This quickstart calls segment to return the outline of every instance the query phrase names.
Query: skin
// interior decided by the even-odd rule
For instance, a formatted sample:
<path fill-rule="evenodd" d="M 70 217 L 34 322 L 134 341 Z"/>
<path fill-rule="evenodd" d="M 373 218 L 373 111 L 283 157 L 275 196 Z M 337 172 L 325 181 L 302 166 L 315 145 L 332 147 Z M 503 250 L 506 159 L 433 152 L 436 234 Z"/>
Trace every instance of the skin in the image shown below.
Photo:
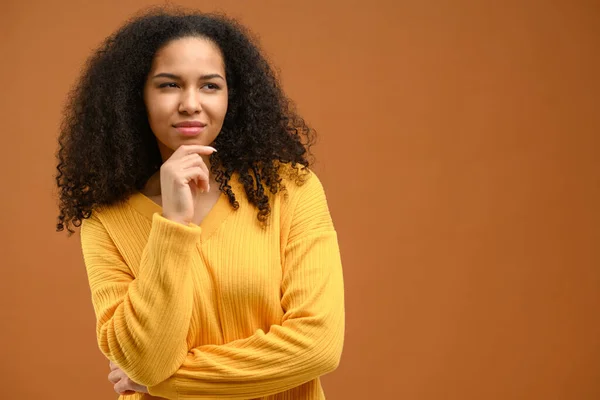
<path fill-rule="evenodd" d="M 142 192 L 163 208 L 163 216 L 173 221 L 187 225 L 193 223 L 199 225 L 218 199 L 221 193 L 209 172 L 209 157 L 215 150 L 211 145 L 221 130 L 228 106 L 228 90 L 226 81 L 224 61 L 220 49 L 206 38 L 186 37 L 169 42 L 156 53 L 144 89 L 144 99 L 150 126 L 157 140 L 163 162 L 159 172 L 150 178 Z M 109 380 L 117 393 L 147 392 L 147 388 L 133 381 L 115 364 L 111 362 Z M 200 134 L 192 137 L 184 135 L 173 126 L 184 121 L 200 121 L 206 125 Z"/>
<path fill-rule="evenodd" d="M 220 192 L 210 190 L 211 186 L 216 188 L 216 183 L 209 173 L 210 164 L 209 156 L 215 149 L 210 146 L 221 130 L 228 106 L 228 89 L 226 79 L 224 62 L 220 49 L 212 42 L 204 38 L 194 37 L 187 37 L 172 41 L 158 51 L 154 58 L 152 66 L 144 87 L 144 97 L 150 126 L 155 136 L 164 162 L 159 173 L 149 180 L 143 193 L 163 207 L 163 216 L 174 221 L 186 224 L 191 222 L 199 224 L 218 199 Z M 199 135 L 193 137 L 185 136 L 173 126 L 183 121 L 199 121 L 207 125 Z"/>
<path fill-rule="evenodd" d="M 181 144 L 210 145 L 216 138 L 222 127 L 228 105 L 228 94 L 224 62 L 219 48 L 207 39 L 192 37 L 188 37 L 172 41 L 158 51 L 154 58 L 151 70 L 144 88 L 144 101 L 147 109 L 150 126 L 157 139 L 163 161 L 167 160 Z M 181 121 L 197 120 L 208 124 L 206 128 L 199 136 L 188 138 L 181 135 L 172 125 Z"/>
<path fill-rule="evenodd" d="M 109 373 L 108 380 L 114 385 L 114 389 L 118 394 L 123 395 L 127 395 L 135 393 L 135 392 L 148 393 L 147 387 L 138 384 L 132 381 L 117 365 L 110 361 L 109 365 L 111 372 Z"/>

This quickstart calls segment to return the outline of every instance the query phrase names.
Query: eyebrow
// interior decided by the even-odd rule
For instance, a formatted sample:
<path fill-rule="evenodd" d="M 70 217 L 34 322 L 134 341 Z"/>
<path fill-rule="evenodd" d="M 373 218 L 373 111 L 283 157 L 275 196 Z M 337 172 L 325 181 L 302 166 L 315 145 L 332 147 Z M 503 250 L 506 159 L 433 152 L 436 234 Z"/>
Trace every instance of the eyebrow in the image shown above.
<path fill-rule="evenodd" d="M 174 74 L 168 73 L 160 73 L 158 74 L 153 76 L 153 79 L 162 77 L 167 78 L 178 80 L 182 79 L 178 76 Z M 221 75 L 217 74 L 208 74 L 200 76 L 200 80 L 206 80 L 210 79 L 219 78 L 223 80 L 225 80 Z"/>

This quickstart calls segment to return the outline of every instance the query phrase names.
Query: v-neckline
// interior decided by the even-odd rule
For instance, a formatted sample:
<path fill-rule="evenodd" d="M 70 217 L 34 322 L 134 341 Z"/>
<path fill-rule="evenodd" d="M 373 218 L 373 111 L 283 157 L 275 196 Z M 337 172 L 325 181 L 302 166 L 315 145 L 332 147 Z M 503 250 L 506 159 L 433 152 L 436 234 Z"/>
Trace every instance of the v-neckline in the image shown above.
<path fill-rule="evenodd" d="M 204 218 L 199 225 L 191 224 L 195 226 L 199 226 L 202 230 L 201 235 L 201 241 L 205 242 L 217 231 L 220 226 L 230 214 L 233 210 L 233 208 L 229 203 L 228 198 L 225 194 L 221 192 L 216 202 Z M 135 192 L 128 200 L 129 204 L 139 212 L 150 220 L 152 220 L 154 213 L 162 214 L 162 207 L 141 192 Z"/>

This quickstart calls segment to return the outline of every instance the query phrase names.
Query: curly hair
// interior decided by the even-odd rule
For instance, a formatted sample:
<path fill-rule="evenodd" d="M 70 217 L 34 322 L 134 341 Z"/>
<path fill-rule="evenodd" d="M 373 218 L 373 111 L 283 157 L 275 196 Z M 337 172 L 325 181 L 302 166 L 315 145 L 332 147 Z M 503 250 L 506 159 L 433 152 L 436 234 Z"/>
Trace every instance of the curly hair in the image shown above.
<path fill-rule="evenodd" d="M 80 78 L 68 95 L 58 141 L 56 182 L 59 189 L 59 214 L 56 229 L 74 233 L 70 226 L 79 227 L 83 219 L 90 217 L 94 208 L 122 201 L 143 188 L 150 177 L 159 170 L 162 162 L 156 139 L 150 128 L 143 96 L 143 87 L 156 52 L 172 40 L 187 37 L 202 37 L 210 40 L 220 48 L 224 59 L 228 90 L 228 108 L 221 131 L 213 143 L 220 151 L 210 156 L 211 170 L 219 184 L 219 190 L 227 195 L 231 205 L 237 210 L 239 205 L 229 183 L 233 173 L 237 173 L 249 202 L 258 208 L 257 219 L 265 225 L 271 210 L 268 191 L 273 194 L 285 189 L 281 176 L 286 165 L 296 183 L 300 184 L 312 158 L 309 150 L 315 139 L 315 132 L 297 112 L 294 103 L 285 96 L 274 71 L 261 51 L 254 36 L 236 20 L 219 13 L 204 13 L 156 6 L 133 17 L 104 41 L 88 59 Z"/>

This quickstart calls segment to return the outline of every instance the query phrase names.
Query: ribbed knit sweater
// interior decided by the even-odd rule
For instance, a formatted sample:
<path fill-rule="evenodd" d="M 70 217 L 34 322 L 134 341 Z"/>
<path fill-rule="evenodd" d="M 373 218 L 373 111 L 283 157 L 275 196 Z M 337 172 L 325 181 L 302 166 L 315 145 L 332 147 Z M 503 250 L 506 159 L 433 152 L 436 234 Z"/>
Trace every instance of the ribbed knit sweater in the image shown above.
<path fill-rule="evenodd" d="M 200 225 L 183 225 L 163 218 L 161 207 L 139 192 L 120 204 L 95 209 L 90 218 L 83 221 L 81 228 L 81 242 L 97 324 L 97 339 L 101 351 L 134 381 L 147 387 L 151 395 L 139 393 L 121 398 L 131 400 L 150 399 L 154 396 L 169 399 L 233 399 L 310 400 L 325 399 L 319 377 L 338 367 L 344 340 L 344 300 L 343 275 L 337 238 L 321 182 L 312 172 L 303 186 L 284 179 L 287 190 L 271 196 L 271 214 L 266 229 L 257 220 L 257 209 L 249 203 L 235 173 L 230 182 L 240 207 L 234 211 L 224 193 Z"/>

